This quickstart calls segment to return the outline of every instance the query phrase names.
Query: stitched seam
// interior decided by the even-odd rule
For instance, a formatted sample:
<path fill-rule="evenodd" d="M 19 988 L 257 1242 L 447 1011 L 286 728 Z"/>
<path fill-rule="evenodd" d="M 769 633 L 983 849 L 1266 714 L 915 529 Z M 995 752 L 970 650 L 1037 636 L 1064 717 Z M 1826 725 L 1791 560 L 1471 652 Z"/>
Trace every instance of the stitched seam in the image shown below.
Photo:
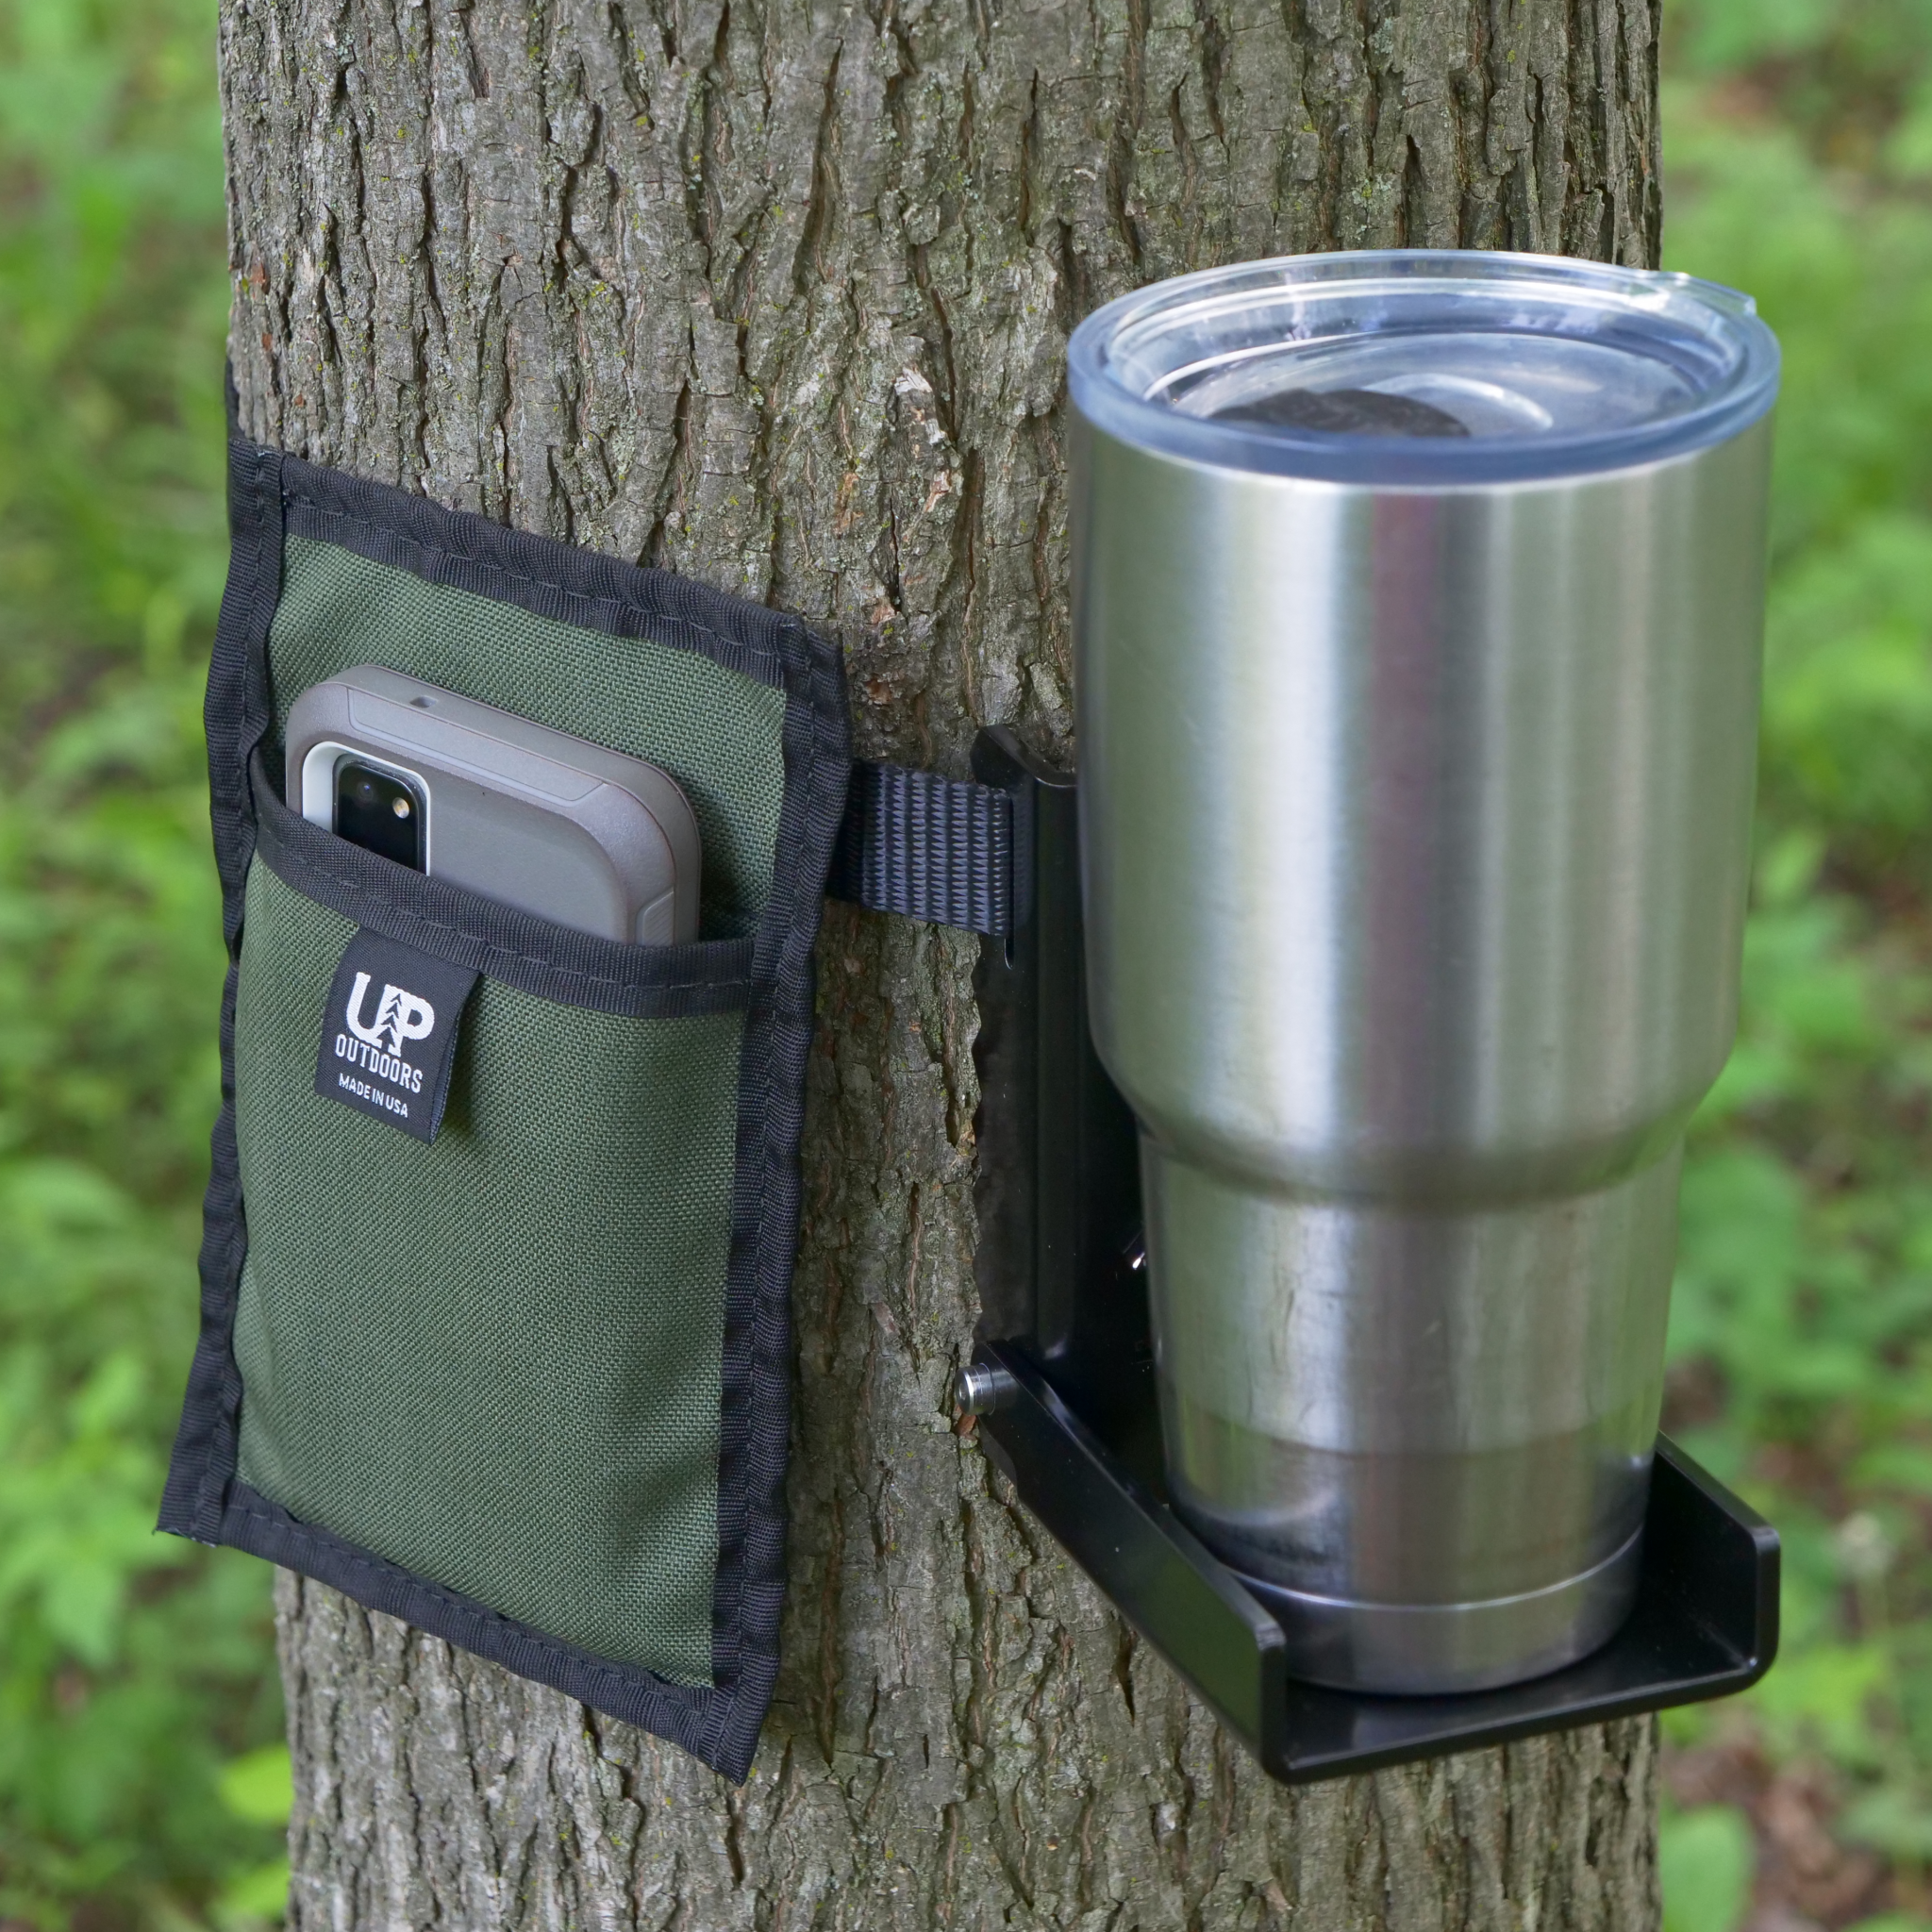
<path fill-rule="evenodd" d="M 470 551 L 448 548 L 342 509 L 335 508 L 315 498 L 291 491 L 286 500 L 343 523 L 375 532 L 390 542 L 407 542 L 427 557 L 454 558 L 514 582 L 549 590 L 571 601 L 587 604 L 608 604 L 648 622 L 684 626 L 726 647 L 737 658 L 764 652 L 769 648 L 736 639 L 690 616 L 649 608 L 615 592 L 593 594 L 497 563 Z"/>

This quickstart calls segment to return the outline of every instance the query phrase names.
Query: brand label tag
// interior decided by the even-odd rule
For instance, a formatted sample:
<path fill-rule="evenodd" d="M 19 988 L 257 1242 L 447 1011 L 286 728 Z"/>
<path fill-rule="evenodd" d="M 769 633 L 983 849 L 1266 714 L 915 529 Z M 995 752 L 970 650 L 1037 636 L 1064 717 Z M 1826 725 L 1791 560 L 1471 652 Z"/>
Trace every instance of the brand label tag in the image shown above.
<path fill-rule="evenodd" d="M 319 1094 L 368 1114 L 425 1142 L 433 1141 L 444 1111 L 460 1012 L 478 976 L 477 972 L 437 958 L 365 928 L 351 939 L 334 976 L 324 1018 L 315 1085 Z"/>

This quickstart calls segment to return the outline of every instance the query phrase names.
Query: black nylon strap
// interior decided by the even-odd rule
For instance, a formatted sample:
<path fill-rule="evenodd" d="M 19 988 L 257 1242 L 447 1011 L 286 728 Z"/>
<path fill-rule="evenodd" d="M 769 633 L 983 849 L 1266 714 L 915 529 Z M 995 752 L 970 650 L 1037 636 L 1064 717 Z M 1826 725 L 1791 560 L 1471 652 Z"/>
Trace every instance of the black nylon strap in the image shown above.
<path fill-rule="evenodd" d="M 858 760 L 853 767 L 847 807 L 827 888 L 829 894 L 865 907 L 987 934 L 1006 934 L 1011 927 L 1011 800 L 1006 791 L 891 765 Z"/>

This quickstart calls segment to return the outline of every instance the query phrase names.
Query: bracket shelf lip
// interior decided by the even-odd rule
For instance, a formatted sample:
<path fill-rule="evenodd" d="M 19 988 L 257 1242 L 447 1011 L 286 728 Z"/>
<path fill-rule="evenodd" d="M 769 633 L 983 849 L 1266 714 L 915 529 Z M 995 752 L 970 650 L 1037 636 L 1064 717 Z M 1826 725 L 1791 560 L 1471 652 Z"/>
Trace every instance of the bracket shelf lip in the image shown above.
<path fill-rule="evenodd" d="M 974 1358 L 1013 1376 L 1012 1399 L 978 1422 L 987 1451 L 1026 1506 L 1127 1620 L 1194 1688 L 1278 1782 L 1307 1783 L 1739 1692 L 1770 1669 L 1777 1648 L 1779 1547 L 1775 1531 L 1666 1437 L 1658 1437 L 1638 1600 L 1624 1626 L 1604 1648 L 1553 1674 L 1492 1690 L 1435 1697 L 1368 1695 L 1318 1687 L 1288 1676 L 1283 1632 L 1265 1605 L 1191 1533 L 1171 1507 L 1160 1480 L 1152 1373 L 1106 1434 L 1083 1419 L 1023 1343 L 981 1341 Z"/>

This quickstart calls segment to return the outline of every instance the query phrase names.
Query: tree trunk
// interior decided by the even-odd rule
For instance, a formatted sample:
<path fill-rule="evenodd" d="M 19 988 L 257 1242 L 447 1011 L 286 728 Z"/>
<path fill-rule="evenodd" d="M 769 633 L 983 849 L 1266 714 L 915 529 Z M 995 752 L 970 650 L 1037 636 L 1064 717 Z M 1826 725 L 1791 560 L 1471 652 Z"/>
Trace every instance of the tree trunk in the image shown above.
<path fill-rule="evenodd" d="M 1218 262 L 1316 248 L 1418 243 L 1563 251 L 1652 264 L 1658 245 L 1655 0 L 224 0 L 222 44 L 235 267 L 233 353 L 245 428 L 262 441 L 532 529 L 797 609 L 847 649 L 860 751 L 961 772 L 974 727 L 1008 720 L 1045 751 L 1071 756 L 1061 353 L 1071 325 L 1098 303 L 1148 279 Z M 835 906 L 826 914 L 808 1142 L 785 1666 L 753 1780 L 737 1791 L 674 1749 L 290 1577 L 277 1599 L 297 1781 L 292 1924 L 299 1927 L 506 1926 L 1254 1928 L 1636 1928 L 1655 1924 L 1653 1727 L 1634 1722 L 1293 1793 L 1274 1788 L 1062 1557 L 951 1420 L 947 1386 L 973 1332 L 972 941 Z"/>

